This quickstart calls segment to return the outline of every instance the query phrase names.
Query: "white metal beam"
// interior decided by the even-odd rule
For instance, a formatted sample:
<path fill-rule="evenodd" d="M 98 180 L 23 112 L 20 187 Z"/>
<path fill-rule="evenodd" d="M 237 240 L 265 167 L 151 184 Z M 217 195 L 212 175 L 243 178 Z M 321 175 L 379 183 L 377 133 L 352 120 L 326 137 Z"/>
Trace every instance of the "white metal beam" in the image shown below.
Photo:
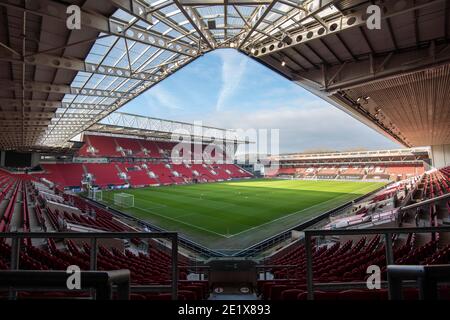
<path fill-rule="evenodd" d="M 274 0 L 177 0 L 184 6 L 223 6 L 226 2 L 229 5 L 252 6 L 254 6 L 266 4 L 270 4 Z"/>
<path fill-rule="evenodd" d="M 26 81 L 24 85 L 24 90 L 28 92 L 43 92 L 64 94 L 79 95 L 121 99 L 122 98 L 132 98 L 134 91 L 128 92 L 112 91 L 96 89 L 83 89 L 66 85 L 62 85 L 40 82 L 30 82 Z M 0 84 L 2 87 L 2 89 L 11 90 L 22 89 L 22 84 L 21 82 L 6 80 L 0 80 Z"/>
<path fill-rule="evenodd" d="M 171 51 L 190 56 L 196 56 L 198 53 L 198 48 L 187 43 L 165 36 L 154 31 L 138 27 L 127 27 L 126 23 L 117 19 L 105 17 L 97 13 L 93 14 L 82 11 L 82 17 L 81 21 L 82 27 L 88 27 L 107 34 L 125 38 L 129 40 L 138 42 Z M 67 15 L 66 11 L 67 7 L 65 4 L 54 1 L 46 0 L 41 0 L 25 1 L 25 7 L 18 6 L 14 0 L 6 0 L 0 3 L 1 5 L 27 11 L 39 15 L 56 19 L 66 23 Z"/>
<path fill-rule="evenodd" d="M 288 35 L 291 40 L 290 43 L 279 41 L 273 41 L 262 43 L 253 42 L 252 46 L 255 50 L 250 50 L 251 48 L 247 47 L 248 52 L 256 57 L 262 57 L 286 48 L 309 42 L 326 36 L 332 34 L 338 34 L 344 30 L 361 26 L 365 26 L 366 22 L 365 17 L 368 15 L 366 14 L 368 4 L 360 7 L 357 11 L 353 11 L 344 17 L 340 17 L 327 21 L 324 27 L 320 24 L 301 30 L 290 33 Z M 396 1 L 386 2 L 383 6 L 383 12 L 382 19 L 386 19 L 409 12 L 424 8 L 446 0 L 435 0 L 422 3 L 414 0 L 403 0 L 399 6 Z M 310 15 L 316 14 L 313 11 Z"/>
<path fill-rule="evenodd" d="M 28 56 L 23 59 L 8 58 L 0 57 L 0 61 L 6 61 L 20 64 L 25 63 L 29 65 L 44 66 L 51 68 L 71 70 L 116 77 L 139 80 L 150 81 L 155 82 L 159 80 L 159 77 L 154 74 L 145 72 L 133 72 L 128 69 L 105 65 L 99 65 L 85 62 L 85 61 L 77 59 L 57 56 L 48 54 L 36 54 L 38 55 Z"/>

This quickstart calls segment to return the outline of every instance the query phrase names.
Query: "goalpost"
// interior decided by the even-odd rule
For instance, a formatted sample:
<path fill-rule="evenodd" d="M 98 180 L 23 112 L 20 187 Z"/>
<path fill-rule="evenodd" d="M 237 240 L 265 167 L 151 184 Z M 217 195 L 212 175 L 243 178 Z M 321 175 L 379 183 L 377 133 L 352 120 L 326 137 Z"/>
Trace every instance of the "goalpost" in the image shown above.
<path fill-rule="evenodd" d="M 89 189 L 88 196 L 91 199 L 97 201 L 102 201 L 102 190 L 98 189 Z"/>
<path fill-rule="evenodd" d="M 114 194 L 114 204 L 121 207 L 126 208 L 134 207 L 134 195 L 129 194 L 125 193 L 116 193 L 118 194 Z"/>

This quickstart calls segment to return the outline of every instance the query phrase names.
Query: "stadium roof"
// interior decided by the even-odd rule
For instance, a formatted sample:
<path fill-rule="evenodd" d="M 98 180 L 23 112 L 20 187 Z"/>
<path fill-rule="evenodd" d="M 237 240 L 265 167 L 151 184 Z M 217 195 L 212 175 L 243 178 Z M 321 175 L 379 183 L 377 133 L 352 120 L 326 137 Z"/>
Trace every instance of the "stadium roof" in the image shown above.
<path fill-rule="evenodd" d="M 356 0 L 96 0 L 57 1 L 53 0 L 0 0 L 0 147 L 17 149 L 33 146 L 64 146 L 72 137 L 86 130 L 130 100 L 208 51 L 229 47 L 237 49 L 317 94 L 388 136 L 408 146 L 448 143 L 450 139 L 450 113 L 448 108 L 450 75 L 448 37 L 450 29 L 448 0 L 416 0 L 384 1 L 382 5 L 382 30 L 368 30 L 365 23 L 367 6 L 374 1 Z M 81 30 L 70 30 L 66 27 L 67 7 L 73 3 L 81 8 Z"/>
<path fill-rule="evenodd" d="M 149 117 L 120 112 L 114 112 L 89 128 L 84 132 L 93 134 L 100 133 L 114 135 L 124 135 L 132 137 L 139 137 L 157 140 L 165 140 L 172 141 L 176 138 L 177 142 L 181 138 L 188 141 L 204 143 L 231 144 L 245 144 L 254 143 L 254 141 L 242 140 L 237 131 L 233 130 L 229 130 L 189 123 Z"/>
<path fill-rule="evenodd" d="M 376 150 L 358 151 L 336 152 L 308 153 L 298 153 L 280 154 L 269 158 L 276 160 L 297 160 L 320 159 L 328 159 L 351 158 L 360 158 L 383 157 L 392 157 L 413 156 L 420 155 L 428 157 L 429 153 L 429 148 L 425 147 L 418 148 L 393 149 L 389 150 Z"/>

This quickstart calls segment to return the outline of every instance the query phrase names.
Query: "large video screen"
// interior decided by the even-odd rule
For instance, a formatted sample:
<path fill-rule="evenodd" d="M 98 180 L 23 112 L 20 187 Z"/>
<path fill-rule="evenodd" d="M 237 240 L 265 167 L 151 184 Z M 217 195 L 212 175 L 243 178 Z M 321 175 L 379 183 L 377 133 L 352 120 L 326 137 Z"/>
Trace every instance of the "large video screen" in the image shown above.
<path fill-rule="evenodd" d="M 11 151 L 7 151 L 5 154 L 5 166 L 8 167 L 30 167 L 31 165 L 31 153 L 23 153 Z"/>

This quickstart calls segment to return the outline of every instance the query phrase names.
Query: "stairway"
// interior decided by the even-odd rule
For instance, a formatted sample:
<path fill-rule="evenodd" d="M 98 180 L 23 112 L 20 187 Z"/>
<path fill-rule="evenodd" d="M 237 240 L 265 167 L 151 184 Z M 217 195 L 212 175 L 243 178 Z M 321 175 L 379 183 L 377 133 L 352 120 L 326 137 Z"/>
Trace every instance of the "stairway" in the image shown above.
<path fill-rule="evenodd" d="M 122 175 L 120 174 L 124 173 L 118 165 L 119 164 L 114 164 L 115 168 L 117 169 L 119 173 L 119 177 L 122 177 Z M 130 184 L 129 178 L 127 174 L 125 172 L 125 177 L 127 178 L 121 178 L 126 182 Z"/>
<path fill-rule="evenodd" d="M 116 139 L 114 137 L 113 140 L 116 147 L 116 151 L 118 150 L 122 150 L 117 152 L 120 152 L 123 157 L 127 156 L 126 155 L 125 149 L 119 145 Z"/>
<path fill-rule="evenodd" d="M 82 167 L 85 175 L 89 174 L 89 173 L 85 165 L 86 164 L 82 164 Z"/>
<path fill-rule="evenodd" d="M 142 153 L 143 156 L 144 154 L 147 158 L 149 150 L 147 150 L 147 154 L 145 153 L 144 152 L 145 147 L 144 149 L 144 147 L 138 139 L 136 140 L 140 148 L 140 150 Z"/>
<path fill-rule="evenodd" d="M 161 182 L 156 174 L 153 172 L 154 173 L 154 177 L 150 175 L 150 171 L 147 166 L 144 167 L 143 165 L 142 167 L 146 172 L 146 173 L 151 179 L 155 179 L 157 183 L 157 184 L 161 185 Z"/>
<path fill-rule="evenodd" d="M 95 151 L 91 152 L 91 153 L 94 157 L 96 150 L 94 146 L 92 144 L 90 140 L 88 135 L 85 136 L 86 140 L 86 141 L 89 147 L 93 147 L 91 148 Z"/>

